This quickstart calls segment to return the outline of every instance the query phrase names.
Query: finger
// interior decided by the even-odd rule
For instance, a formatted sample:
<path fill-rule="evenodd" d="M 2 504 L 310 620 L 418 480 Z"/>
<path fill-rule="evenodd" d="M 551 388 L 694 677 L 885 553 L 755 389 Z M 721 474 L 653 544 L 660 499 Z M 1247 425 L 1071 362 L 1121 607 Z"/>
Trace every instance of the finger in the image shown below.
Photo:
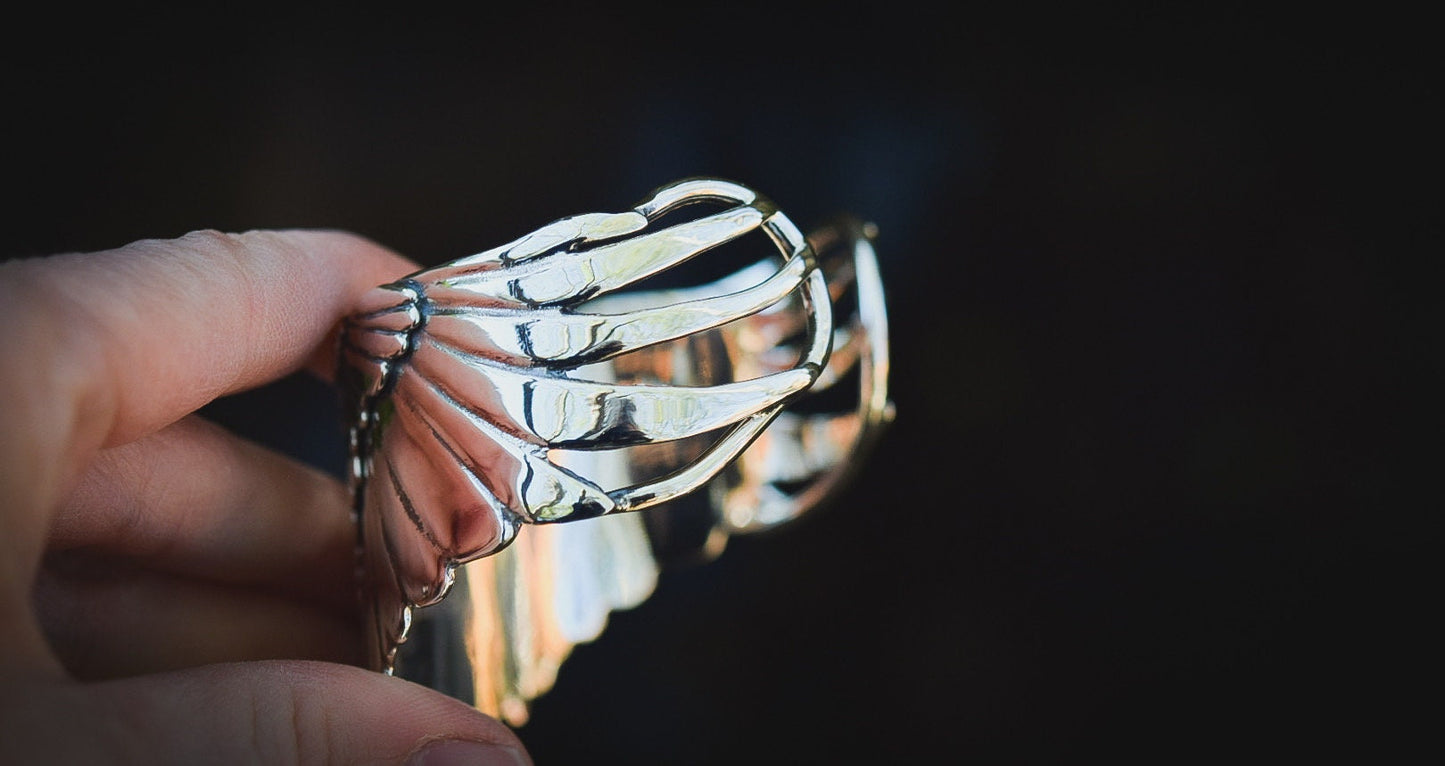
<path fill-rule="evenodd" d="M 269 584 L 281 592 L 305 595 L 341 605 L 353 600 L 356 534 L 344 486 L 334 478 L 235 435 L 199 417 L 192 415 L 138 441 L 100 451 L 56 516 L 51 531 L 50 550 L 87 549 L 144 558 L 150 567 L 237 584 Z"/>
<path fill-rule="evenodd" d="M 237 234 L 195 232 L 173 240 L 143 240 L 109 252 L 58 256 L 13 264 L 7 276 L 21 285 L 22 315 L 34 330 L 88 339 L 77 347 L 46 345 L 45 362 L 79 375 L 76 408 L 93 415 L 103 443 L 120 444 L 163 426 L 219 396 L 250 388 L 301 368 L 331 334 L 338 320 L 365 289 L 413 270 L 416 265 L 366 240 L 347 233 L 308 231 L 255 231 Z"/>
<path fill-rule="evenodd" d="M 340 612 L 254 590 L 177 577 L 91 556 L 73 554 L 48 557 L 34 588 L 35 613 L 54 652 L 73 676 L 86 681 L 172 670 L 220 662 L 266 659 L 313 659 L 360 665 L 363 655 L 358 613 Z"/>
<path fill-rule="evenodd" d="M 26 703 L 8 705 L 0 753 L 13 756 L 15 762 L 192 764 L 317 763 L 402 763 L 420 754 L 420 763 L 522 764 L 531 763 L 515 734 L 495 720 L 450 697 L 400 679 L 347 666 L 295 661 L 224 664 L 87 686 L 60 685 L 24 690 Z"/>

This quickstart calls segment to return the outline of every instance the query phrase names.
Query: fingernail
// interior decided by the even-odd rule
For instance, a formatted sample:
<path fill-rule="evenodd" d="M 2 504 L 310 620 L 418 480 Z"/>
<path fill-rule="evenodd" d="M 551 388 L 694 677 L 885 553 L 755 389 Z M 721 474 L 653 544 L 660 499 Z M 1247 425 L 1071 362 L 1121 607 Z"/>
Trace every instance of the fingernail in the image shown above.
<path fill-rule="evenodd" d="M 496 744 L 463 740 L 439 740 L 427 744 L 412 753 L 406 762 L 408 766 L 525 766 L 530 763 L 516 749 Z"/>

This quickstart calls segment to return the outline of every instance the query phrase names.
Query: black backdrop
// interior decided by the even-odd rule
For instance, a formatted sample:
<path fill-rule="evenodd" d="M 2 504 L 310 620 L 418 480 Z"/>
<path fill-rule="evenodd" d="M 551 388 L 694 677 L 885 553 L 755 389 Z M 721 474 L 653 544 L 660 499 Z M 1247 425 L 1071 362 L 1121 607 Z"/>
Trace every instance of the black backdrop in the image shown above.
<path fill-rule="evenodd" d="M 718 6 L 695 13 L 516 12 L 421 20 L 382 16 L 127 17 L 100 24 L 16 24 L 4 51 L 5 257 L 96 249 L 203 228 L 339 227 L 361 233 L 427 264 L 488 248 L 566 213 L 621 209 L 671 179 L 704 173 L 742 180 L 775 199 L 803 226 L 845 209 L 875 220 L 895 335 L 892 385 L 900 416 L 845 501 L 770 536 L 735 540 L 716 563 L 666 573 L 655 595 L 575 652 L 521 734 L 540 763 L 616 760 L 639 763 L 793 762 L 945 753 L 947 760 L 1139 751 L 1160 757 L 1394 746 L 1425 725 L 1425 710 L 1402 703 L 1430 670 L 1422 582 L 1438 537 L 1404 523 L 1405 479 L 1428 455 L 1404 446 L 1422 418 L 1393 388 L 1438 366 L 1431 354 L 1413 353 L 1392 328 L 1423 321 L 1426 306 L 1391 270 L 1401 252 L 1434 252 L 1421 236 L 1385 239 L 1426 223 L 1424 199 L 1395 196 L 1424 158 L 1407 147 L 1435 113 L 1439 87 L 1424 75 L 1428 53 L 1408 20 L 1207 12 L 1174 16 L 1020 13 L 1016 19 L 935 16 L 884 4 L 859 14 L 812 15 Z M 342 449 L 331 391 L 301 377 L 215 404 L 207 412 L 245 434 L 338 471 Z"/>

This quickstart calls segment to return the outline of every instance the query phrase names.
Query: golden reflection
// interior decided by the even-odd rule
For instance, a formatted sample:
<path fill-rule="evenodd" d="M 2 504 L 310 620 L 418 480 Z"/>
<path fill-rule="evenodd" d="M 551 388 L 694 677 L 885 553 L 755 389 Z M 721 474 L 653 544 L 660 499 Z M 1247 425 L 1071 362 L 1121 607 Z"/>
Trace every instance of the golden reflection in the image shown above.
<path fill-rule="evenodd" d="M 654 589 L 658 573 L 640 516 L 627 515 L 556 525 L 537 526 L 498 553 L 465 565 L 457 574 L 465 579 L 470 600 L 466 640 L 472 670 L 475 704 L 481 711 L 519 727 L 527 721 L 529 702 L 552 689 L 560 667 L 576 645 L 593 641 L 605 630 L 609 612 L 633 607 L 645 600 Z"/>

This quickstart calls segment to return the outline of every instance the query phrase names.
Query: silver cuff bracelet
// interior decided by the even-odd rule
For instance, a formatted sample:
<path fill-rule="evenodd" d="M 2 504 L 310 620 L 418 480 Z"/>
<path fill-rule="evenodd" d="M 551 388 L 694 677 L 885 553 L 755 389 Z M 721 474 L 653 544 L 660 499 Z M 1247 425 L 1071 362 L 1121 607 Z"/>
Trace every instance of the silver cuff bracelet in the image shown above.
<path fill-rule="evenodd" d="M 772 202 L 738 183 L 690 178 L 664 187 L 629 211 L 564 217 L 501 247 L 425 270 L 369 291 L 343 328 L 341 377 L 349 411 L 352 480 L 371 665 L 451 694 L 517 726 L 526 720 L 529 702 L 549 689 L 571 648 L 599 636 L 611 611 L 636 606 L 652 592 L 663 563 L 716 556 L 729 536 L 774 527 L 831 498 L 860 463 L 893 410 L 888 397 L 888 326 L 871 225 L 846 217 L 804 235 Z M 703 254 L 738 258 L 744 265 L 700 284 L 653 286 L 669 270 Z"/>

